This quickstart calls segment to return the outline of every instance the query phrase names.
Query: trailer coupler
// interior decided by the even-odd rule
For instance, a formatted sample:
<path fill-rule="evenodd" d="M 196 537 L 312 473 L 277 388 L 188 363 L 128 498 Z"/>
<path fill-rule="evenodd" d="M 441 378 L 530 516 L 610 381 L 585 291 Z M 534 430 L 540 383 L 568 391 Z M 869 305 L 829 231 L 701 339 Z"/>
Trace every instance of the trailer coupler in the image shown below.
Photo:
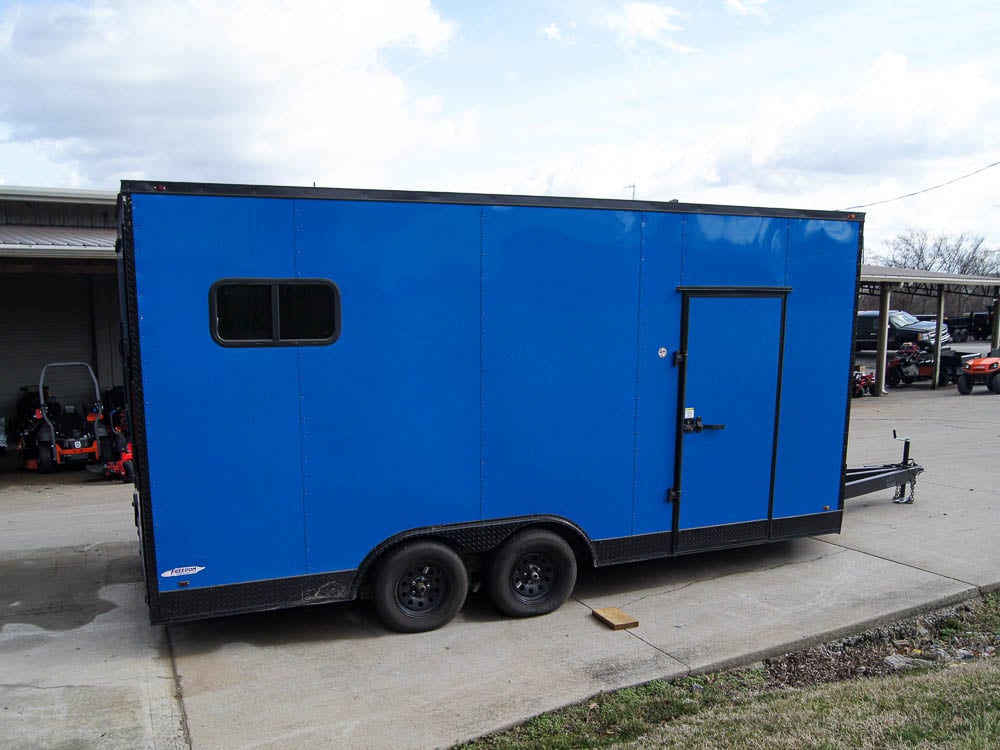
<path fill-rule="evenodd" d="M 925 469 L 910 458 L 910 438 L 902 438 L 904 443 L 902 460 L 898 463 L 886 464 L 874 466 L 849 467 L 845 469 L 844 498 L 849 499 L 881 490 L 890 487 L 896 487 L 896 492 L 892 501 L 902 504 L 908 504 L 914 501 L 916 477 Z M 893 430 L 894 439 L 900 440 Z M 909 485 L 909 494 L 907 494 L 907 485 Z"/>

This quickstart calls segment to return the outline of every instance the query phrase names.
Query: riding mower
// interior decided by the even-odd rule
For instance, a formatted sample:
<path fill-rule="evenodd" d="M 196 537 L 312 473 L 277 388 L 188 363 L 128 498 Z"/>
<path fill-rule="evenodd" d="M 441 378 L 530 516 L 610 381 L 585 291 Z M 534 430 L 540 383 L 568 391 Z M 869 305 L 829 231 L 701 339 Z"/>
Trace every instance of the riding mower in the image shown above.
<path fill-rule="evenodd" d="M 891 388 L 923 380 L 932 380 L 934 376 L 935 364 L 933 353 L 921 350 L 915 342 L 904 342 L 894 354 L 889 354 L 887 358 L 886 382 Z M 964 363 L 971 355 L 963 355 L 949 348 L 941 348 L 941 362 L 938 375 L 938 386 L 945 386 L 958 380 Z"/>
<path fill-rule="evenodd" d="M 51 473 L 58 465 L 101 464 L 109 460 L 114 452 L 112 434 L 104 420 L 104 412 L 96 378 L 89 364 L 78 362 L 62 362 L 45 365 L 42 369 L 38 385 L 22 388 L 23 394 L 17 404 L 18 415 L 14 427 L 17 435 L 18 447 L 24 458 L 25 468 L 43 473 Z M 94 386 L 95 400 L 79 406 L 62 404 L 54 399 L 44 382 L 48 369 L 62 367 L 84 367 Z"/>
<path fill-rule="evenodd" d="M 103 472 L 105 476 L 120 478 L 128 482 L 133 481 L 133 461 L 132 444 L 128 436 L 128 422 L 125 409 L 124 390 L 121 386 L 105 388 L 103 403 L 105 418 L 111 431 L 112 443 L 112 452 L 101 466 L 87 466 L 88 471 Z"/>
<path fill-rule="evenodd" d="M 988 389 L 995 394 L 1000 394 L 1000 349 L 994 349 L 984 356 L 977 357 L 966 362 L 962 368 L 962 373 L 957 380 L 957 389 L 960 394 L 967 395 L 971 393 L 974 385 L 979 384 L 987 385 Z"/>

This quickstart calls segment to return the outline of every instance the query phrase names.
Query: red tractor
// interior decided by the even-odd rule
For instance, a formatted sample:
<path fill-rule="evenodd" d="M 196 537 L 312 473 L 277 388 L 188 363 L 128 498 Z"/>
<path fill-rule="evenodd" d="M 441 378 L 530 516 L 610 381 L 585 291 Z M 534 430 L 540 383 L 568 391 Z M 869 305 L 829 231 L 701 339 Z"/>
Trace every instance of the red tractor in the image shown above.
<path fill-rule="evenodd" d="M 962 372 L 957 381 L 957 389 L 960 394 L 966 395 L 972 392 L 973 386 L 979 384 L 986 385 L 993 394 L 1000 394 L 1000 349 L 994 349 L 984 356 L 969 360 L 963 365 Z"/>

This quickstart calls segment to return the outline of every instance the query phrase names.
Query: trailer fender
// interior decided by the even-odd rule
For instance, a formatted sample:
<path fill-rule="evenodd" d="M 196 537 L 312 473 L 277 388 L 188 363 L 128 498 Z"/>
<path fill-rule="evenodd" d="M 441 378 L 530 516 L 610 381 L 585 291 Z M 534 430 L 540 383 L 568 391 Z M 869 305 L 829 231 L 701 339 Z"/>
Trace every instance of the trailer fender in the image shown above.
<path fill-rule="evenodd" d="M 544 529 L 557 533 L 571 546 L 580 563 L 594 565 L 596 556 L 592 542 L 586 533 L 577 525 L 565 518 L 551 515 L 538 515 L 443 526 L 433 526 L 411 529 L 397 534 L 383 541 L 370 551 L 358 568 L 351 587 L 350 599 L 357 598 L 362 587 L 380 558 L 400 544 L 421 539 L 443 543 L 456 551 L 464 560 L 489 553 L 502 545 L 511 535 L 528 527 Z"/>

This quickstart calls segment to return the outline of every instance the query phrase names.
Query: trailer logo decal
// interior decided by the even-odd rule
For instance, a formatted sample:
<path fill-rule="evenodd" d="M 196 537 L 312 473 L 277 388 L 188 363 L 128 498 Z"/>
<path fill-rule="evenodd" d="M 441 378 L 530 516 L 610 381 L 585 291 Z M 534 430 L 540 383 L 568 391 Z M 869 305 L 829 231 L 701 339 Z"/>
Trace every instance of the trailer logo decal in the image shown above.
<path fill-rule="evenodd" d="M 160 577 L 175 577 L 187 575 L 193 575 L 198 573 L 205 569 L 204 566 L 188 566 L 184 567 L 178 567 L 162 572 Z"/>

